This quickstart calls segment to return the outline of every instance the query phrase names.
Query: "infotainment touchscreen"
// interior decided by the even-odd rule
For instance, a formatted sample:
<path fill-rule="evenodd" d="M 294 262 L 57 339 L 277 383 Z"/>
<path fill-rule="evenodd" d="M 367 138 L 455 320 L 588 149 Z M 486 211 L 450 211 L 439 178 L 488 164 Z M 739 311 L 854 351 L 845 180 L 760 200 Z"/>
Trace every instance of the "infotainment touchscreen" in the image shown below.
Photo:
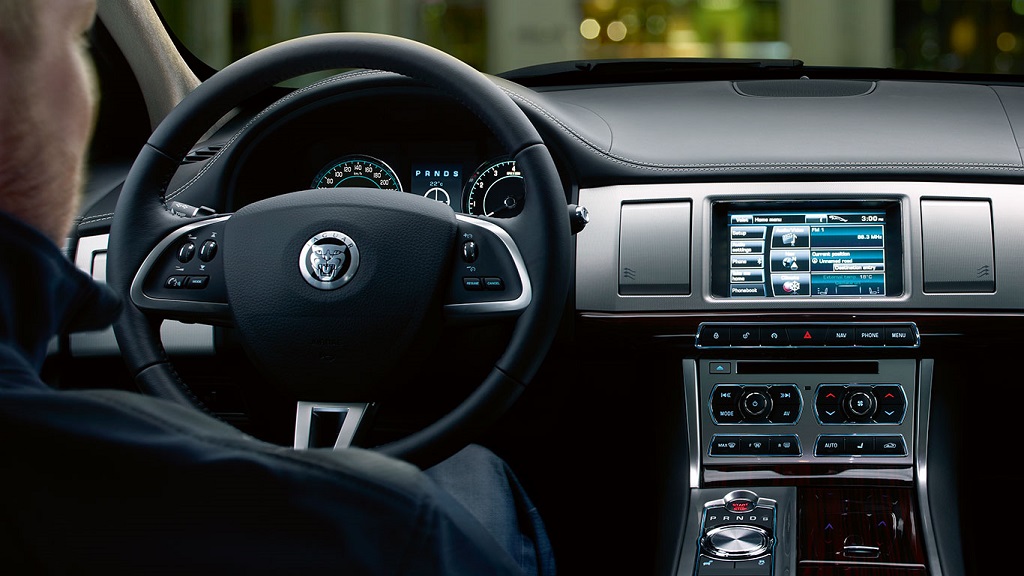
<path fill-rule="evenodd" d="M 873 203 L 720 203 L 715 205 L 713 239 L 713 291 L 717 296 L 733 298 L 770 297 L 803 298 L 882 297 L 902 294 L 902 257 L 898 203 Z"/>

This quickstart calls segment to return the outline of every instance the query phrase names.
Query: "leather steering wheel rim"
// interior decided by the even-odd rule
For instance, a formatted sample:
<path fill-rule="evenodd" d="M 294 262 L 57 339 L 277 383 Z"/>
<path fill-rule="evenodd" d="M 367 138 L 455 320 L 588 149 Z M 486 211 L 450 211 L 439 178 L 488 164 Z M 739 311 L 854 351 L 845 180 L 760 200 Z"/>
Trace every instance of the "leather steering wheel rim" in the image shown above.
<path fill-rule="evenodd" d="M 186 154 L 212 125 L 251 95 L 289 79 L 309 73 L 344 68 L 378 69 L 397 73 L 433 87 L 455 99 L 477 116 L 490 130 L 523 171 L 528 198 L 520 215 L 499 223 L 519 247 L 532 287 L 532 299 L 518 318 L 506 348 L 481 384 L 456 408 L 428 426 L 401 439 L 372 449 L 427 467 L 443 459 L 471 441 L 475 434 L 493 423 L 512 405 L 538 370 L 554 338 L 564 311 L 570 281 L 571 235 L 564 193 L 552 157 L 532 123 L 511 98 L 486 76 L 448 54 L 410 40 L 383 35 L 359 33 L 332 33 L 298 38 L 261 50 L 224 68 L 195 89 L 157 127 L 137 157 L 122 188 L 111 227 L 108 248 L 107 282 L 121 295 L 126 304 L 113 329 L 126 364 L 138 387 L 146 394 L 201 408 L 201 404 L 175 371 L 158 336 L 161 319 L 152 317 L 132 302 L 130 287 L 143 262 L 162 238 L 182 226 L 184 219 L 169 212 L 165 199 L 168 183 Z"/>

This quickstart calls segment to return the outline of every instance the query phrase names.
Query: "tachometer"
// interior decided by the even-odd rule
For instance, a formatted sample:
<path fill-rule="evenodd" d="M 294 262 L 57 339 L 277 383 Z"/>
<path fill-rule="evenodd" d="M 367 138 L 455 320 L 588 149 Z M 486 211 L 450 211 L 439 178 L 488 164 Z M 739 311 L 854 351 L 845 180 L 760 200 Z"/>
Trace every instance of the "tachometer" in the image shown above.
<path fill-rule="evenodd" d="M 401 183 L 394 171 L 383 161 L 373 157 L 364 155 L 348 155 L 334 161 L 321 170 L 313 181 L 312 186 L 318 188 L 358 187 L 402 191 Z"/>
<path fill-rule="evenodd" d="M 525 196 L 525 190 L 523 177 L 514 160 L 498 159 L 483 164 L 472 176 L 464 192 L 464 212 L 469 214 L 498 217 L 513 217 L 521 212 Z"/>

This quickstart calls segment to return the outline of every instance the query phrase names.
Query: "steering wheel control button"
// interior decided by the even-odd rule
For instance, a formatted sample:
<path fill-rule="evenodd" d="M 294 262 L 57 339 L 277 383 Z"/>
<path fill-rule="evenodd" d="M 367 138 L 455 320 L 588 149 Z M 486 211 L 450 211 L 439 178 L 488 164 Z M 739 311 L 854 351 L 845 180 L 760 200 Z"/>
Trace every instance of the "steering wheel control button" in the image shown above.
<path fill-rule="evenodd" d="M 463 286 L 466 290 L 473 291 L 479 291 L 484 290 L 484 283 L 482 278 L 476 277 L 464 277 L 462 280 Z"/>
<path fill-rule="evenodd" d="M 202 243 L 199 252 L 199 257 L 202 262 L 211 262 L 215 257 L 219 249 L 217 242 L 213 240 L 207 240 Z"/>
<path fill-rule="evenodd" d="M 467 241 L 463 243 L 461 252 L 463 261 L 467 263 L 475 263 L 479 256 L 479 248 L 475 241 Z"/>
<path fill-rule="evenodd" d="M 499 277 L 486 277 L 481 280 L 483 280 L 483 284 L 486 290 L 495 291 L 503 291 L 505 287 L 504 281 Z"/>
<path fill-rule="evenodd" d="M 334 290 L 348 283 L 356 273 L 359 263 L 359 253 L 354 241 L 342 232 L 334 231 L 323 231 L 311 237 L 300 250 L 298 261 L 300 273 L 309 285 L 320 290 Z"/>
<path fill-rule="evenodd" d="M 177 255 L 178 262 L 187 263 L 191 261 L 196 252 L 195 244 L 191 242 L 186 242 L 180 246 Z"/>
<path fill-rule="evenodd" d="M 189 289 L 203 289 L 207 287 L 209 283 L 209 276 L 191 276 L 187 277 L 185 286 Z"/>
<path fill-rule="evenodd" d="M 187 277 L 182 275 L 174 275 L 168 277 L 165 282 L 164 287 L 171 289 L 179 289 L 184 288 L 186 283 Z"/>

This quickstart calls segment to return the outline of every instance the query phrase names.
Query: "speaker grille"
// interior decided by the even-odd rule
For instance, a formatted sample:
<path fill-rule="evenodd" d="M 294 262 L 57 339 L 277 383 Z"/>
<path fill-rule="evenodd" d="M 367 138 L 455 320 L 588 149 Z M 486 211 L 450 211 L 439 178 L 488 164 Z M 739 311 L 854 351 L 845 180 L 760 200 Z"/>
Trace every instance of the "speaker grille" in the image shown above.
<path fill-rule="evenodd" d="M 803 78 L 802 79 L 764 80 L 741 81 L 733 83 L 736 90 L 740 95 L 755 97 L 809 97 L 816 98 L 861 96 L 869 93 L 875 88 L 875 83 L 870 81 L 854 80 L 835 80 L 827 79 L 815 80 Z"/>

